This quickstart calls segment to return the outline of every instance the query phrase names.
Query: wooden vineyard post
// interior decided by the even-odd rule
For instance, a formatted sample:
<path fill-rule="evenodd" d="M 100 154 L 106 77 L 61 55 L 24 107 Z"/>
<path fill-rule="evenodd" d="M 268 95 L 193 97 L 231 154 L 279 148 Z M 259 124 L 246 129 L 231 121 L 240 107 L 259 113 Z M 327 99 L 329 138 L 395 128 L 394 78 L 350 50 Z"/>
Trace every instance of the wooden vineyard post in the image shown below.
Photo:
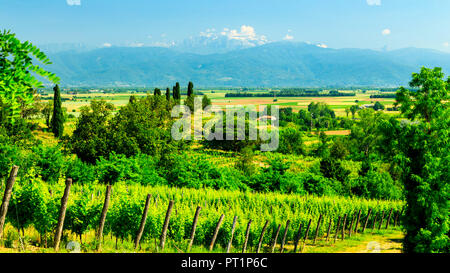
<path fill-rule="evenodd" d="M 167 231 L 169 224 L 171 214 L 174 202 L 173 200 L 170 200 L 166 214 L 162 232 L 160 238 L 160 245 L 159 245 L 162 251 L 164 249 L 167 232 Z"/>
<path fill-rule="evenodd" d="M 396 213 L 395 211 L 394 223 L 394 227 L 398 226 L 397 225 L 398 218 L 399 214 L 398 210 Z"/>
<path fill-rule="evenodd" d="M 148 193 L 146 200 L 143 213 L 141 220 L 140 226 L 137 234 L 135 240 L 135 249 L 139 246 L 140 240 L 144 231 L 145 226 L 148 213 L 149 204 L 150 204 L 151 195 L 149 194 Z"/>
<path fill-rule="evenodd" d="M 364 226 L 363 227 L 362 232 L 363 234 L 367 226 L 370 216 L 371 216 L 372 208 L 370 208 L 366 219 L 365 222 Z"/>
<path fill-rule="evenodd" d="M 340 217 L 339 215 L 338 220 L 335 233 L 334 242 L 335 244 L 338 236 L 341 219 L 341 215 Z"/>
<path fill-rule="evenodd" d="M 107 185 L 106 189 L 104 205 L 103 206 L 99 224 L 99 226 L 97 234 L 97 239 L 98 243 L 97 246 L 97 250 L 101 250 L 102 241 L 103 233 L 104 226 L 108 209 L 111 195 L 111 190 L 112 186 L 111 185 Z"/>
<path fill-rule="evenodd" d="M 397 210 L 396 216 L 394 222 L 394 223 L 395 228 L 398 224 L 398 219 L 401 215 L 403 212 L 403 207 L 402 209 L 399 213 Z"/>
<path fill-rule="evenodd" d="M 358 227 L 360 220 L 361 214 L 361 210 L 359 210 L 356 223 L 355 226 L 354 232 L 357 233 L 358 231 Z"/>
<path fill-rule="evenodd" d="M 66 212 L 68 199 L 72 183 L 72 179 L 67 177 L 66 181 L 66 185 L 63 196 L 61 200 L 61 204 L 59 216 L 55 235 L 54 244 L 54 248 L 57 253 L 59 251 L 60 241 L 63 230 L 64 221 Z"/>
<path fill-rule="evenodd" d="M 10 199 L 11 198 L 12 190 L 14 184 L 16 179 L 19 167 L 17 166 L 13 166 L 11 170 L 9 178 L 8 178 L 3 197 L 2 202 L 0 209 L 0 238 L 3 238 L 3 231 L 7 213 Z"/>
<path fill-rule="evenodd" d="M 379 231 L 381 229 L 382 225 L 385 215 L 385 211 L 383 210 L 382 216 L 379 224 L 378 229 Z"/>
<path fill-rule="evenodd" d="M 220 227 L 224 217 L 224 214 L 222 214 L 216 226 L 211 242 L 209 247 L 209 251 L 212 251 L 218 234 Z"/>
<path fill-rule="evenodd" d="M 319 231 L 321 223 L 322 218 L 322 214 L 320 214 L 316 229 L 315 235 L 314 238 L 313 243 L 315 246 L 316 241 Z"/>
<path fill-rule="evenodd" d="M 237 219 L 237 216 L 234 216 L 232 227 L 231 236 L 227 246 L 227 253 L 229 253 L 231 248 L 234 235 Z"/>
<path fill-rule="evenodd" d="M 350 238 L 352 234 L 353 224 L 355 219 L 355 215 L 353 215 L 352 218 L 352 220 L 350 224 L 349 231 L 349 236 Z"/>
<path fill-rule="evenodd" d="M 393 210 L 393 208 L 391 208 L 387 221 L 385 229 L 388 229 L 390 222 Z"/>
<path fill-rule="evenodd" d="M 269 222 L 270 221 L 266 220 L 265 224 L 261 232 L 260 238 L 259 240 L 258 247 L 256 253 L 259 253 L 262 245 L 264 235 Z"/>
<path fill-rule="evenodd" d="M 375 217 L 373 221 L 372 227 L 372 231 L 373 231 L 376 225 L 376 223 L 378 216 L 379 213 L 377 212 L 375 215 Z"/>
<path fill-rule="evenodd" d="M 285 229 L 281 244 L 280 254 L 281 253 L 283 253 L 284 249 L 285 242 L 289 226 L 290 222 L 290 220 L 287 220 Z"/>
<path fill-rule="evenodd" d="M 330 241 L 329 240 L 329 236 L 331 231 L 332 222 L 332 220 L 330 217 L 330 219 L 327 231 L 326 242 Z"/>
<path fill-rule="evenodd" d="M 277 240 L 281 226 L 281 224 L 279 224 L 277 230 L 272 244 L 271 253 L 273 253 L 275 249 Z"/>
<path fill-rule="evenodd" d="M 342 229 L 342 238 L 340 239 L 344 240 L 345 238 L 345 228 L 346 224 L 347 214 L 344 214 L 343 224 Z"/>
<path fill-rule="evenodd" d="M 198 206 L 195 213 L 193 222 L 192 227 L 190 239 L 187 251 L 189 252 L 192 246 L 194 239 L 196 228 L 196 224 L 197 226 L 198 218 L 202 207 Z"/>
<path fill-rule="evenodd" d="M 250 231 L 251 224 L 252 220 L 250 219 L 248 223 L 246 231 L 244 244 L 243 246 L 242 253 L 245 253 L 246 251 L 248 240 L 249 235 Z"/>
<path fill-rule="evenodd" d="M 296 238 L 295 243 L 294 249 L 294 253 L 296 253 L 298 245 L 299 241 L 300 243 L 301 238 L 302 222 L 300 222 L 299 227 Z"/>
<path fill-rule="evenodd" d="M 305 248 L 306 242 L 308 237 L 311 224 L 312 219 L 310 219 L 308 224 L 307 227 L 304 239 L 303 245 L 301 251 L 302 253 L 304 248 Z"/>

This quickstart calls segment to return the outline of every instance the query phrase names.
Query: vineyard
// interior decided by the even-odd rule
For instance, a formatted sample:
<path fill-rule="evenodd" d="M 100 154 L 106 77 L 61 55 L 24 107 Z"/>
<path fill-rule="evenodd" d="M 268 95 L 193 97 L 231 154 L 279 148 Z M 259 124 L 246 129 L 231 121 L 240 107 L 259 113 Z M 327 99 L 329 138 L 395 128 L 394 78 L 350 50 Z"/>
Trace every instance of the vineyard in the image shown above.
<path fill-rule="evenodd" d="M 165 186 L 148 187 L 140 185 L 129 185 L 123 182 L 112 185 L 111 197 L 103 232 L 103 240 L 114 239 L 117 247 L 126 242 L 132 242 L 146 251 L 159 252 L 163 251 L 167 234 L 167 246 L 184 252 L 189 250 L 192 244 L 196 250 L 229 252 L 272 252 L 276 249 L 284 252 L 301 251 L 301 242 L 327 237 L 327 241 L 345 238 L 356 232 L 364 232 L 365 227 L 373 229 L 388 228 L 389 225 L 396 226 L 404 204 L 398 201 L 382 201 L 334 196 L 330 197 L 273 193 L 260 193 L 207 189 L 172 188 Z M 6 220 L 23 235 L 24 229 L 32 227 L 39 233 L 44 247 L 50 247 L 58 222 L 61 205 L 61 199 L 65 190 L 64 183 L 50 184 L 43 182 L 32 169 L 13 187 Z M 63 241 L 69 241 L 69 237 L 82 243 L 86 251 L 94 251 L 96 242 L 86 242 L 83 235 L 98 229 L 101 214 L 105 199 L 105 185 L 99 184 L 82 185 L 74 183 L 70 189 L 65 216 Z M 146 218 L 142 215 L 147 204 Z M 136 240 L 138 233 L 140 238 Z"/>

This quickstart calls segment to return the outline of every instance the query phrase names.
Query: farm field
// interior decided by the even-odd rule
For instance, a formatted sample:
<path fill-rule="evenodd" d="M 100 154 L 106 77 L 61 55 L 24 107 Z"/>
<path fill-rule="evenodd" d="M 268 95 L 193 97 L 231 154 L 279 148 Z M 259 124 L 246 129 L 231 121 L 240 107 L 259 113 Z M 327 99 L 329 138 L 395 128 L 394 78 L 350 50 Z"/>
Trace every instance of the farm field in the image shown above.
<path fill-rule="evenodd" d="M 238 97 L 226 98 L 225 95 L 230 90 L 201 90 L 202 93 L 208 96 L 211 100 L 213 105 L 221 106 L 232 105 L 277 105 L 281 108 L 290 107 L 295 111 L 302 109 L 306 109 L 311 102 L 323 102 L 329 105 L 335 112 L 337 116 L 342 117 L 346 116 L 345 108 L 357 104 L 357 105 L 372 104 L 377 101 L 383 104 L 387 108 L 392 107 L 396 99 L 380 98 L 370 98 L 371 95 L 375 94 L 379 91 L 357 92 L 354 97 L 279 97 L 275 103 L 272 97 L 263 97 L 241 98 Z M 104 93 L 94 92 L 89 94 L 72 95 L 63 93 L 62 98 L 70 99 L 63 102 L 63 107 L 66 107 L 68 112 L 78 116 L 80 107 L 89 105 L 90 101 L 94 99 L 103 99 L 115 105 L 118 109 L 127 104 L 131 95 L 143 98 L 147 94 L 126 92 L 127 93 Z M 386 113 L 395 115 L 400 112 L 394 111 L 385 111 Z M 187 96 L 182 96 L 183 101 Z M 153 92 L 151 89 L 149 93 Z"/>

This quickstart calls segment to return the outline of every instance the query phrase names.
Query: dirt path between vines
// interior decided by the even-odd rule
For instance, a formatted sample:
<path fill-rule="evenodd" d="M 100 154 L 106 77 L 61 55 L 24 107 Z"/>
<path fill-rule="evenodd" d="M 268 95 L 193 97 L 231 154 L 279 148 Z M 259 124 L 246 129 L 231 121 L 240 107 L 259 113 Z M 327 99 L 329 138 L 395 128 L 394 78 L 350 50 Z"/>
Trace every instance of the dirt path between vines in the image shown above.
<path fill-rule="evenodd" d="M 352 236 L 352 238 L 347 238 L 343 241 L 339 239 L 337 240 L 336 244 L 330 243 L 323 243 L 316 246 L 306 245 L 304 252 L 313 253 L 402 253 L 402 241 L 405 235 L 399 230 L 392 230 L 381 233 L 376 232 L 376 233 L 359 234 Z"/>

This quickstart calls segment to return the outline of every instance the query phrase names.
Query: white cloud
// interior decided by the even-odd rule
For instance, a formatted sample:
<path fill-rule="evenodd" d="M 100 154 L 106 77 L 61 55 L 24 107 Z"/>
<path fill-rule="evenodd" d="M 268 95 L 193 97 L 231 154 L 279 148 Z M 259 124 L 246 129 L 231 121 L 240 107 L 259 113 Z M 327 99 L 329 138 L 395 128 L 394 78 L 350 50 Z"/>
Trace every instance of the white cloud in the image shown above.
<path fill-rule="evenodd" d="M 382 31 L 382 35 L 387 36 L 385 35 L 390 35 L 391 34 L 391 30 L 389 29 L 385 29 Z"/>
<path fill-rule="evenodd" d="M 109 43 L 105 43 L 101 46 L 106 47 L 110 47 L 113 45 Z"/>
<path fill-rule="evenodd" d="M 81 4 L 81 0 L 66 0 L 66 3 L 70 6 L 75 6 L 73 5 L 77 6 L 80 6 Z"/>
<path fill-rule="evenodd" d="M 145 45 L 143 44 L 145 43 L 135 42 L 128 45 L 131 47 L 142 47 Z"/>
<path fill-rule="evenodd" d="M 254 27 L 246 25 L 242 25 L 239 30 L 224 28 L 222 32 L 220 32 L 220 35 L 228 37 L 228 39 L 233 40 L 238 40 L 250 46 L 260 45 L 264 44 L 268 42 L 266 36 L 256 34 Z"/>
<path fill-rule="evenodd" d="M 444 42 L 443 45 L 445 47 L 449 47 L 450 45 L 450 43 L 448 42 Z"/>
<path fill-rule="evenodd" d="M 175 42 L 166 42 L 156 41 L 158 42 L 154 42 L 150 44 L 150 46 L 157 47 L 167 47 L 165 48 L 171 47 L 175 45 Z"/>
<path fill-rule="evenodd" d="M 286 34 L 286 36 L 282 39 L 285 40 L 293 40 L 294 37 L 292 35 Z"/>
<path fill-rule="evenodd" d="M 371 6 L 380 6 L 381 4 L 381 0 L 366 0 L 367 4 Z"/>
<path fill-rule="evenodd" d="M 328 48 L 328 46 L 326 44 L 320 43 L 315 46 L 323 48 Z"/>

